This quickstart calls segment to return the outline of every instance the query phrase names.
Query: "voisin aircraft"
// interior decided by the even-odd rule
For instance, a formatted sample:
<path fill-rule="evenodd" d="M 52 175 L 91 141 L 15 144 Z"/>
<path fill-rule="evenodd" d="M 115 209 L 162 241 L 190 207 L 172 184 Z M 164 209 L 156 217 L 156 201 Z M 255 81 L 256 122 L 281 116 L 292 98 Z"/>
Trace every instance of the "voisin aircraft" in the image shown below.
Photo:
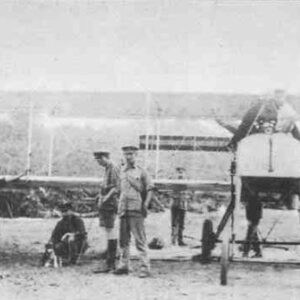
<path fill-rule="evenodd" d="M 217 123 L 228 130 L 232 134 L 226 137 L 188 136 L 168 135 L 140 135 L 140 150 L 170 150 L 201 151 L 225 151 L 231 153 L 230 177 L 227 181 L 179 180 L 162 179 L 154 180 L 155 186 L 159 192 L 175 189 L 185 189 L 207 191 L 228 191 L 231 195 L 231 200 L 219 222 L 214 228 L 212 220 L 206 219 L 202 227 L 201 245 L 201 253 L 199 257 L 202 262 L 207 262 L 213 259 L 213 251 L 218 243 L 222 244 L 220 253 L 221 269 L 221 284 L 226 285 L 229 261 L 235 261 L 235 244 L 245 244 L 245 241 L 236 239 L 236 227 L 240 225 L 236 221 L 237 212 L 240 207 L 239 203 L 244 201 L 248 194 L 269 195 L 273 193 L 291 209 L 299 209 L 300 149 L 300 135 L 297 125 L 297 114 L 286 101 L 276 99 L 258 100 L 247 112 L 240 122 L 226 122 L 216 118 Z M 1 180 L 2 188 L 47 187 L 68 187 L 97 188 L 101 184 L 101 180 L 96 178 L 40 177 L 36 176 L 29 176 L 25 174 L 18 177 L 2 176 Z M 300 245 L 300 241 L 281 242 L 262 239 L 259 243 L 265 245 Z"/>

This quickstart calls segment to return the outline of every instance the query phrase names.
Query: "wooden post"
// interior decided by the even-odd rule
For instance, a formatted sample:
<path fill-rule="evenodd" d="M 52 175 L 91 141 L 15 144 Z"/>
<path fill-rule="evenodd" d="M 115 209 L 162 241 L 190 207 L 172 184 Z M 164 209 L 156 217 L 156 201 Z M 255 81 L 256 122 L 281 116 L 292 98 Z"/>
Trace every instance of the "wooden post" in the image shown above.
<path fill-rule="evenodd" d="M 49 151 L 48 168 L 48 176 L 52 176 L 52 166 L 53 158 L 54 142 L 54 138 L 55 130 L 56 129 L 52 128 L 50 130 L 50 140 Z"/>
<path fill-rule="evenodd" d="M 151 96 L 150 92 L 147 92 L 146 95 L 146 133 L 145 148 L 146 146 L 145 153 L 145 165 L 146 169 L 148 167 L 149 153 L 149 141 L 150 123 L 150 114 L 151 100 Z"/>
<path fill-rule="evenodd" d="M 157 108 L 156 125 L 156 156 L 155 173 L 155 179 L 158 179 L 159 168 L 160 160 L 160 118 L 161 110 L 158 104 L 157 103 Z"/>

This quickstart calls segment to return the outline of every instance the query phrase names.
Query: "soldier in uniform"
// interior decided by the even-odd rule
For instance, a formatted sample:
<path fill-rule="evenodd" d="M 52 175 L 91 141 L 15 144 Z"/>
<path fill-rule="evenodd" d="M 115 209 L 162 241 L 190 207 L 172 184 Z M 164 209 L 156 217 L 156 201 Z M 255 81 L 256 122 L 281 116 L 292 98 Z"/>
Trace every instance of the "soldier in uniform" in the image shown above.
<path fill-rule="evenodd" d="M 171 240 L 172 244 L 175 245 L 177 240 L 179 246 L 184 246 L 186 245 L 183 240 L 183 234 L 185 219 L 188 203 L 188 198 L 189 196 L 186 190 L 178 189 L 180 190 L 175 190 L 172 196 L 171 201 L 171 227 L 172 225 Z M 182 167 L 177 167 L 176 170 L 177 174 L 175 179 L 186 179 L 185 169 Z"/>
<path fill-rule="evenodd" d="M 125 160 L 125 165 L 121 171 L 120 175 L 121 181 L 121 192 L 119 205 L 120 227 L 120 244 L 121 254 L 120 265 L 114 273 L 115 275 L 129 274 L 130 246 L 131 233 L 134 237 L 136 247 L 140 255 L 140 270 L 139 277 L 143 278 L 150 276 L 150 264 L 147 252 L 147 245 L 144 221 L 147 214 L 147 209 L 152 197 L 153 186 L 150 177 L 146 171 L 136 164 L 136 157 L 138 148 L 134 146 L 127 146 L 122 148 Z"/>
<path fill-rule="evenodd" d="M 72 206 L 71 202 L 67 201 L 59 205 L 62 215 L 62 219 L 58 222 L 53 231 L 51 237 L 51 243 L 53 244 L 53 248 L 56 255 L 60 256 L 68 262 L 66 263 L 76 264 L 79 257 L 86 251 L 87 247 L 87 235 L 84 224 L 83 220 L 72 211 Z"/>
<path fill-rule="evenodd" d="M 104 268 L 101 266 L 94 271 L 94 273 L 104 273 L 109 272 L 115 269 L 116 256 L 117 252 L 117 232 L 115 224 L 116 217 L 117 213 L 120 184 L 119 170 L 116 166 L 111 160 L 109 151 L 103 150 L 94 153 L 94 156 L 97 161 L 99 165 L 105 168 L 105 172 L 98 202 L 100 225 L 101 228 L 102 226 L 105 230 L 107 239 L 107 243 L 106 260 Z"/>
<path fill-rule="evenodd" d="M 255 253 L 253 257 L 262 257 L 261 246 L 257 243 L 259 242 L 258 231 L 258 227 L 260 220 L 262 217 L 262 204 L 257 192 L 248 190 L 244 194 L 246 202 L 246 216 L 248 223 L 246 238 L 246 242 L 244 246 L 243 256 L 247 258 L 252 247 Z"/>

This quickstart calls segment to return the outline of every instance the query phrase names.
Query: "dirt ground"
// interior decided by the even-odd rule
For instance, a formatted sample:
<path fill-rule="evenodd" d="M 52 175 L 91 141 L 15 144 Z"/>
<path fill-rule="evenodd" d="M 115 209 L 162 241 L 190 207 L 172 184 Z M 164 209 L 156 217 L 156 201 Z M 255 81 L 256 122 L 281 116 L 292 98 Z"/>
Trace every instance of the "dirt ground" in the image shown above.
<path fill-rule="evenodd" d="M 170 230 L 169 225 L 169 211 L 162 213 L 151 214 L 147 219 L 147 232 L 149 241 L 154 236 L 161 236 L 166 243 L 166 248 L 160 252 L 153 250 L 149 253 L 152 258 L 152 278 L 143 279 L 137 278 L 137 260 L 132 261 L 133 272 L 129 276 L 117 277 L 111 274 L 101 275 L 96 275 L 92 273 L 93 268 L 97 265 L 99 253 L 105 249 L 104 235 L 99 228 L 97 219 L 85 219 L 89 240 L 90 247 L 78 266 L 68 267 L 57 269 L 40 267 L 39 263 L 44 243 L 48 240 L 51 230 L 58 219 L 0 219 L 0 283 L 1 299 L 70 299 L 75 300 L 112 299 L 222 299 L 286 299 L 293 300 L 299 299 L 300 293 L 300 266 L 264 263 L 256 263 L 249 259 L 241 263 L 233 262 L 230 266 L 228 286 L 224 287 L 219 284 L 220 265 L 216 261 L 205 266 L 190 260 L 192 254 L 198 253 L 200 249 L 194 247 L 201 243 L 196 239 L 186 238 L 188 246 L 183 249 L 169 245 Z M 300 229 L 298 215 L 291 211 L 281 211 L 265 210 L 261 229 L 262 235 L 266 236 L 273 223 L 277 220 L 277 224 L 267 240 L 300 240 Z M 185 234 L 190 237 L 201 239 L 201 225 L 206 215 L 193 214 L 189 213 L 187 217 Z M 273 258 L 288 261 L 296 259 L 300 260 L 299 247 L 291 246 L 289 251 L 264 249 L 264 259 Z M 242 211 L 237 221 L 237 235 L 239 239 L 245 235 L 246 224 Z M 157 260 L 161 258 L 173 258 L 181 256 L 182 261 L 174 261 Z M 209 215 L 214 221 L 216 227 L 220 214 Z"/>

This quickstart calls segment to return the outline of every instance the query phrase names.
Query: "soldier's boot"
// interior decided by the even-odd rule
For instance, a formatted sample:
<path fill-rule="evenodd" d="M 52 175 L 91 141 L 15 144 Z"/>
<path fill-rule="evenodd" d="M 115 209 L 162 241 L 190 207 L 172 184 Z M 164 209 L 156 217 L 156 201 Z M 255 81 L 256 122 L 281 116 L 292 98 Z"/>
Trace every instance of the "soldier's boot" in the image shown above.
<path fill-rule="evenodd" d="M 243 246 L 243 255 L 242 253 L 243 257 L 248 257 L 249 255 L 250 247 L 250 243 L 246 241 L 246 242 Z"/>
<path fill-rule="evenodd" d="M 262 253 L 260 249 L 257 251 L 255 251 L 255 254 L 251 257 L 256 258 L 261 258 L 262 257 Z"/>
<path fill-rule="evenodd" d="M 257 258 L 262 257 L 262 253 L 260 245 L 258 244 L 259 240 L 257 234 L 257 232 L 254 237 L 253 245 L 253 249 L 255 253 L 253 257 Z"/>
<path fill-rule="evenodd" d="M 117 240 L 108 240 L 108 245 L 106 259 L 104 266 L 102 266 L 100 265 L 97 269 L 93 270 L 93 273 L 107 273 L 114 270 L 115 268 L 116 254 L 117 244 Z"/>
<path fill-rule="evenodd" d="M 248 257 L 249 255 L 249 253 L 251 245 L 251 227 L 249 226 L 248 225 L 246 238 L 245 240 L 245 244 L 243 246 L 243 257 Z"/>
<path fill-rule="evenodd" d="M 116 268 L 117 252 L 117 239 L 113 239 L 115 240 L 110 240 L 111 245 L 110 251 L 111 249 L 110 253 L 111 251 L 110 259 L 109 263 L 110 271 L 114 271 Z"/>
<path fill-rule="evenodd" d="M 176 231 L 176 227 L 172 227 L 171 237 L 171 241 L 172 245 L 176 245 L 176 238 L 177 236 Z"/>
<path fill-rule="evenodd" d="M 181 246 L 186 246 L 186 245 L 183 240 L 183 229 L 179 229 L 178 232 L 178 245 Z"/>
<path fill-rule="evenodd" d="M 129 246 L 125 247 L 120 249 L 121 253 L 119 266 L 114 270 L 113 274 L 118 275 L 128 275 L 130 271 L 129 265 L 130 259 Z"/>

